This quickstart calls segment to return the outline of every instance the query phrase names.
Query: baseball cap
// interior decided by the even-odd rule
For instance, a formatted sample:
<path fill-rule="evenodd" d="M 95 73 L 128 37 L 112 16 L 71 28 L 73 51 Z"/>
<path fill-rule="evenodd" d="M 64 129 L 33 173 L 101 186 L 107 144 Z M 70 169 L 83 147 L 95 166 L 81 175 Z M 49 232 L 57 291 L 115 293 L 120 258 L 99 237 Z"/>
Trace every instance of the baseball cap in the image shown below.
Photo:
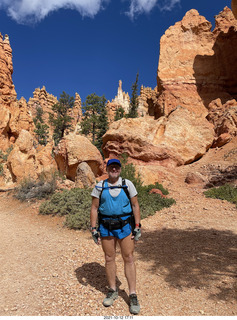
<path fill-rule="evenodd" d="M 116 159 L 109 159 L 107 163 L 107 167 L 112 164 L 116 164 L 120 166 L 121 168 L 121 164 L 120 160 Z"/>

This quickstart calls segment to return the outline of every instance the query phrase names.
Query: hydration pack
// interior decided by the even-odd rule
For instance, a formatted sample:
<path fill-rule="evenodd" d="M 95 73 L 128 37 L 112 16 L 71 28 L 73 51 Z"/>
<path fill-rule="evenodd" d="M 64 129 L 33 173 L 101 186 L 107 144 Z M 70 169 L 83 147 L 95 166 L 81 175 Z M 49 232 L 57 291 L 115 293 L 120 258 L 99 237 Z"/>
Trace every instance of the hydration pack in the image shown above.
<path fill-rule="evenodd" d="M 126 224 L 130 223 L 133 231 L 135 227 L 135 220 L 134 216 L 133 211 L 117 216 L 119 215 L 114 215 L 110 216 L 106 215 L 102 215 L 98 210 L 99 224 L 103 224 L 103 226 L 110 230 L 114 230 L 119 229 L 126 225 Z M 130 202 L 131 208 L 132 210 L 132 205 L 130 195 L 128 190 L 128 186 L 127 186 L 124 178 L 122 178 L 122 184 L 123 185 L 107 187 L 112 189 L 117 188 L 122 188 L 124 191 Z M 101 198 L 104 187 L 105 180 L 103 180 L 102 184 L 102 188 L 99 199 L 99 207 L 101 203 Z M 121 219 L 121 217 L 126 216 L 127 216 L 130 215 L 126 220 Z"/>

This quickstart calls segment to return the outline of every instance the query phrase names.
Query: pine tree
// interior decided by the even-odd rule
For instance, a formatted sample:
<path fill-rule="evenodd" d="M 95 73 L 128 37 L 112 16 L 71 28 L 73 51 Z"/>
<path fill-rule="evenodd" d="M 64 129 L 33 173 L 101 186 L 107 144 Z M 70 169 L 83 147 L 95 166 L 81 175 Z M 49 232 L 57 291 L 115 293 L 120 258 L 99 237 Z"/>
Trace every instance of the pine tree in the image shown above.
<path fill-rule="evenodd" d="M 132 94 L 130 102 L 129 111 L 128 115 L 127 113 L 127 118 L 134 118 L 138 117 L 138 111 L 137 113 L 138 107 L 138 93 L 137 95 L 138 87 L 138 78 L 139 74 L 137 72 L 136 79 L 135 83 L 133 83 L 132 88 Z"/>
<path fill-rule="evenodd" d="M 98 124 L 98 117 L 100 109 L 100 98 L 101 97 L 97 96 L 94 92 L 86 97 L 86 101 L 83 104 L 83 112 L 84 116 L 81 124 L 82 130 L 82 134 L 89 135 L 91 135 L 93 144 L 95 143 L 97 130 Z"/>
<path fill-rule="evenodd" d="M 56 145 L 57 145 L 64 135 L 65 130 L 71 128 L 72 117 L 68 115 L 68 111 L 73 108 L 74 102 L 74 97 L 71 97 L 63 91 L 57 104 L 53 105 L 52 110 L 55 113 L 50 113 L 49 116 L 49 120 L 51 124 L 54 128 L 53 137 L 55 144 Z"/>
<path fill-rule="evenodd" d="M 117 121 L 121 119 L 125 116 L 125 111 L 122 106 L 120 106 L 116 109 L 115 118 L 114 116 L 114 121 Z"/>
<path fill-rule="evenodd" d="M 103 142 L 102 138 L 108 129 L 108 119 L 106 107 L 106 99 L 104 95 L 100 98 L 100 107 L 98 121 L 96 137 L 95 145 L 99 150 L 102 154 L 102 149 L 101 149 Z"/>
<path fill-rule="evenodd" d="M 46 145 L 48 141 L 49 134 L 48 130 L 49 126 L 48 125 L 44 123 L 42 116 L 43 116 L 43 111 L 42 107 L 38 105 L 36 108 L 36 115 L 34 119 L 33 119 L 36 129 L 33 131 L 36 133 L 36 137 L 40 145 Z"/>

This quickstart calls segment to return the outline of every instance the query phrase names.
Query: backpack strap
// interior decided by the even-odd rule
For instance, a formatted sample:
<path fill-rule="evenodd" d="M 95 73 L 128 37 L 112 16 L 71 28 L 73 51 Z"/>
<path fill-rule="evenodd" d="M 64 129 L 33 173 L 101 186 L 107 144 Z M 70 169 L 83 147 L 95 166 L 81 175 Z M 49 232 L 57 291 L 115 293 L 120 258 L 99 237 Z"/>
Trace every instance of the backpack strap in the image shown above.
<path fill-rule="evenodd" d="M 127 185 L 126 186 L 126 182 L 124 178 L 122 178 L 122 187 L 128 198 L 131 204 L 131 200 Z"/>
<path fill-rule="evenodd" d="M 122 180 L 122 185 L 123 189 L 127 196 L 130 202 L 131 210 L 132 210 L 131 212 L 131 216 L 129 221 L 132 228 L 133 231 L 135 227 L 135 218 L 133 213 L 133 209 L 131 201 L 131 198 L 129 193 L 128 188 L 126 185 L 126 182 L 124 178 Z"/>
<path fill-rule="evenodd" d="M 99 207 L 101 203 L 101 198 L 103 190 L 104 190 L 104 186 L 105 180 L 103 180 L 102 185 L 102 189 L 100 193 L 99 200 Z"/>

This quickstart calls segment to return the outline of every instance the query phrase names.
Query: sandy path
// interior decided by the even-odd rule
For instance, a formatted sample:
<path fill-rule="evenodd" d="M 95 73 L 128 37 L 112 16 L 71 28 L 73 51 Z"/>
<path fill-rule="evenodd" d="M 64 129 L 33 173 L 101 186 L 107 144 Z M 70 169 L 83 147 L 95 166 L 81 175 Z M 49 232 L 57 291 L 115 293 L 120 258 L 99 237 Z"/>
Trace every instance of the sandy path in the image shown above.
<path fill-rule="evenodd" d="M 205 199 L 200 190 L 188 187 L 177 190 L 170 187 L 171 194 L 177 201 L 176 205 L 144 220 L 142 241 L 136 245 L 136 252 L 138 281 L 138 293 L 141 306 L 141 316 L 186 316 L 207 315 L 232 316 L 237 314 L 237 211 L 235 206 L 224 201 Z M 69 230 L 63 227 L 62 219 L 55 217 L 38 216 L 36 208 L 27 203 L 23 204 L 10 198 L 5 194 L 0 194 L 0 275 L 0 316 L 48 316 L 71 315 L 75 316 L 96 315 L 129 316 L 127 301 L 127 286 L 120 254 L 117 258 L 118 272 L 119 298 L 111 308 L 104 308 L 101 303 L 105 293 L 106 282 L 102 249 L 93 244 L 89 232 Z"/>

